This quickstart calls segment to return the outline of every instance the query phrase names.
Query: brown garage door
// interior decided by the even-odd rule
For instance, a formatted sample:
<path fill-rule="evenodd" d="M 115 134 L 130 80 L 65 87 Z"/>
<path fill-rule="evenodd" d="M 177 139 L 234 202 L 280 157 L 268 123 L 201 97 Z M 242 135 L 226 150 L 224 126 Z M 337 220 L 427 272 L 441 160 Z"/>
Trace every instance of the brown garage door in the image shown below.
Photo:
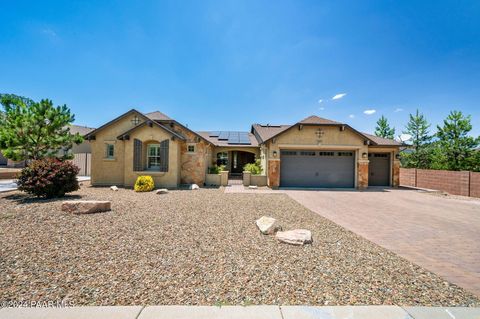
<path fill-rule="evenodd" d="M 369 186 L 390 186 L 390 153 L 369 153 Z"/>
<path fill-rule="evenodd" d="M 352 151 L 336 151 L 288 150 L 281 150 L 280 186 L 285 187 L 300 187 L 323 188 L 353 188 L 355 179 L 354 177 L 355 173 L 355 153 Z"/>

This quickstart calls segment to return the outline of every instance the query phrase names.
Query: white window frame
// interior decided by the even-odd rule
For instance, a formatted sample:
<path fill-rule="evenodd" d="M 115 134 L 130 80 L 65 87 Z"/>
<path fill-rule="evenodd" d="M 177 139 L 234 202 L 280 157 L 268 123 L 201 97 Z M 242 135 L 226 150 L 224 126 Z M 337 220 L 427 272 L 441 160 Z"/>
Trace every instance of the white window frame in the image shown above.
<path fill-rule="evenodd" d="M 114 159 L 115 157 L 115 144 L 113 143 L 106 143 L 105 146 L 105 158 L 110 159 Z M 111 146 L 112 154 L 110 154 L 110 153 L 110 148 Z"/>
<path fill-rule="evenodd" d="M 160 160 L 161 162 L 160 153 L 160 144 L 149 144 L 147 145 L 146 164 L 147 170 L 160 170 Z M 150 165 L 150 158 L 158 158 L 158 161 L 155 163 L 159 165 Z M 157 154 L 151 155 L 151 154 L 150 150 L 153 148 L 157 148 Z"/>
<path fill-rule="evenodd" d="M 187 146 L 187 153 L 193 154 L 196 153 L 197 147 L 196 143 L 188 143 Z M 190 151 L 189 148 L 192 147 L 195 149 L 192 151 Z"/>

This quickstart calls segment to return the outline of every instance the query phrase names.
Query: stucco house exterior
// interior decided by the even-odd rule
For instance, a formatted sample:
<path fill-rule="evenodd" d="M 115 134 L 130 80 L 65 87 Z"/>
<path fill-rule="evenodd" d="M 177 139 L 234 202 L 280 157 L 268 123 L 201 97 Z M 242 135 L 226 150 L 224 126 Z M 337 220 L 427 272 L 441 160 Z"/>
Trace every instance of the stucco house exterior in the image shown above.
<path fill-rule="evenodd" d="M 360 132 L 346 124 L 313 116 L 291 125 L 269 125 L 253 124 L 249 132 L 217 131 L 194 131 L 159 111 L 144 113 L 132 109 L 85 135 L 91 147 L 92 158 L 91 181 L 94 186 L 120 185 L 131 188 L 139 175 L 151 175 L 157 187 L 175 188 L 183 184 L 204 185 L 209 168 L 215 164 L 225 166 L 231 176 L 241 176 L 244 165 L 260 159 L 263 171 L 267 176 L 268 187 L 356 188 L 362 189 L 372 186 L 390 186 L 395 187 L 399 185 L 399 148 L 402 143 Z"/>

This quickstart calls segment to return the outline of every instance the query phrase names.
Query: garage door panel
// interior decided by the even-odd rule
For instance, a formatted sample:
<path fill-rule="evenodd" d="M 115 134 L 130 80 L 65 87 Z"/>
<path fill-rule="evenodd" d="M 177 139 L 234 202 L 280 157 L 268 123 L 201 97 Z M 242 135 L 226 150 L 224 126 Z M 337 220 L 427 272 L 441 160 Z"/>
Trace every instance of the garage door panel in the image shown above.
<path fill-rule="evenodd" d="M 295 187 L 342 188 L 350 188 L 354 187 L 354 176 L 355 168 L 354 163 L 355 157 L 353 152 L 325 151 L 299 151 L 285 151 L 281 153 L 281 169 L 280 173 L 281 179 L 281 186 L 286 187 Z"/>

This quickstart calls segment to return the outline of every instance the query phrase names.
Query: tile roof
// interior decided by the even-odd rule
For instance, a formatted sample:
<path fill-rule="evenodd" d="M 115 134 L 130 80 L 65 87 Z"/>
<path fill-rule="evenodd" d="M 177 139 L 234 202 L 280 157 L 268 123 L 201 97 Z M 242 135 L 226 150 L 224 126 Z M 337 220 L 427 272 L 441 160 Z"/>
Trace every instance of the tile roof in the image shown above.
<path fill-rule="evenodd" d="M 267 140 L 285 130 L 291 127 L 291 125 L 269 125 L 253 124 L 252 126 L 257 133 L 258 133 L 259 137 L 262 140 L 259 142 L 263 142 Z"/>
<path fill-rule="evenodd" d="M 299 122 L 299 124 L 318 124 L 322 125 L 329 124 L 333 124 L 337 125 L 340 124 L 344 124 L 339 122 L 338 122 L 313 115 L 306 118 Z"/>
<path fill-rule="evenodd" d="M 402 143 L 392 139 L 389 139 L 376 136 L 371 134 L 361 132 L 365 135 L 365 136 L 371 140 L 376 144 L 382 146 L 399 146 L 403 145 Z"/>
<path fill-rule="evenodd" d="M 153 111 L 155 112 L 144 113 L 144 115 L 152 120 L 160 120 L 158 121 L 167 120 L 173 120 L 165 114 L 161 112 L 157 111 Z"/>
<path fill-rule="evenodd" d="M 210 136 L 212 132 L 210 131 L 196 131 L 196 133 L 208 141 L 216 146 L 235 147 L 258 147 L 258 142 L 254 135 L 254 134 L 247 132 L 241 132 L 247 134 L 248 134 L 249 139 L 251 144 L 230 144 L 229 145 L 228 140 L 219 140 L 218 136 L 216 137 Z"/>

